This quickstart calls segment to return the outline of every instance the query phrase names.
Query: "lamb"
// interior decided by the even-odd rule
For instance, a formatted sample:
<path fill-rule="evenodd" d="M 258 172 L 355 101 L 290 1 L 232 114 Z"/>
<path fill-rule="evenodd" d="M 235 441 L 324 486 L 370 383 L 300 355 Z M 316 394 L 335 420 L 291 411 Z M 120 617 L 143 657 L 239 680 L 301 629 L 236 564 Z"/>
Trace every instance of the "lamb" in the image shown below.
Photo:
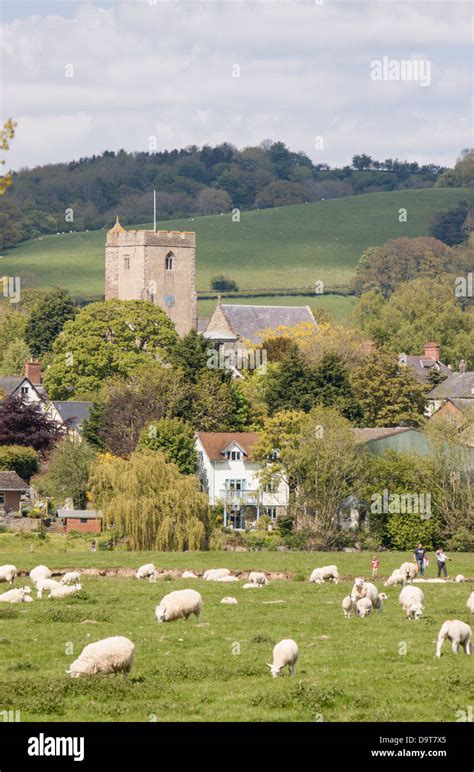
<path fill-rule="evenodd" d="M 231 596 L 226 596 L 221 600 L 221 604 L 231 605 L 235 605 L 239 603 L 238 602 L 237 599 Z"/>
<path fill-rule="evenodd" d="M 295 666 L 298 659 L 299 652 L 298 647 L 295 641 L 291 639 L 284 639 L 275 645 L 273 652 L 273 663 L 267 663 L 272 675 L 275 678 L 281 675 L 284 667 L 288 666 L 290 675 L 295 675 Z"/>
<path fill-rule="evenodd" d="M 455 582 L 458 583 L 460 583 L 465 582 L 465 578 L 462 574 L 458 574 L 455 578 Z"/>
<path fill-rule="evenodd" d="M 237 582 L 239 581 L 238 577 L 232 576 L 222 576 L 217 579 L 218 582 Z"/>
<path fill-rule="evenodd" d="M 373 607 L 379 612 L 381 612 L 383 608 L 383 602 L 388 599 L 388 596 L 383 592 L 382 592 L 378 594 L 376 599 L 373 603 Z"/>
<path fill-rule="evenodd" d="M 407 583 L 406 576 L 399 569 L 395 569 L 392 574 L 383 585 L 387 587 L 399 585 L 404 585 Z"/>
<path fill-rule="evenodd" d="M 45 579 L 40 581 L 36 584 L 37 594 L 37 598 L 41 599 L 45 591 L 51 592 L 52 589 L 64 586 L 58 582 L 52 579 Z"/>
<path fill-rule="evenodd" d="M 246 582 L 248 583 L 244 583 L 242 586 L 243 589 L 260 589 L 264 586 L 260 584 L 250 583 L 252 582 Z"/>
<path fill-rule="evenodd" d="M 466 604 L 468 609 L 470 610 L 470 612 L 474 614 L 474 592 L 472 592 L 469 597 Z"/>
<path fill-rule="evenodd" d="M 66 672 L 74 678 L 84 675 L 92 675 L 100 673 L 106 674 L 122 672 L 126 678 L 133 666 L 135 646 L 128 638 L 121 636 L 113 636 L 87 645 L 76 660 L 70 666 Z"/>
<path fill-rule="evenodd" d="M 259 585 L 266 585 L 269 583 L 265 573 L 261 572 L 250 572 L 248 578 L 248 582 Z"/>
<path fill-rule="evenodd" d="M 51 578 L 52 577 L 52 573 L 49 568 L 43 565 L 39 565 L 31 570 L 29 576 L 32 583 L 36 586 L 39 581 Z"/>
<path fill-rule="evenodd" d="M 51 588 L 49 598 L 52 599 L 60 599 L 65 597 L 69 597 L 75 595 L 80 592 L 82 588 L 80 583 L 73 585 L 61 585 Z"/>
<path fill-rule="evenodd" d="M 187 570 L 185 571 L 184 571 L 181 577 L 181 578 L 186 579 L 197 579 L 199 578 L 194 572 Z"/>
<path fill-rule="evenodd" d="M 447 637 L 452 642 L 452 650 L 454 654 L 458 653 L 459 645 L 468 656 L 471 652 L 471 647 L 472 631 L 470 625 L 458 620 L 447 620 L 442 626 L 439 633 L 436 648 L 436 656 L 440 658 L 442 646 Z"/>
<path fill-rule="evenodd" d="M 156 569 L 153 563 L 149 563 L 139 567 L 135 575 L 136 579 L 145 579 L 150 577 L 154 574 Z"/>
<path fill-rule="evenodd" d="M 0 566 L 0 582 L 7 582 L 12 584 L 16 578 L 17 574 L 17 570 L 15 565 L 6 565 Z"/>
<path fill-rule="evenodd" d="M 358 617 L 363 617 L 367 616 L 371 613 L 373 606 L 372 601 L 367 597 L 361 597 L 356 602 L 356 608 Z"/>
<path fill-rule="evenodd" d="M 80 581 L 80 572 L 76 571 L 72 571 L 64 574 L 59 582 L 64 585 L 74 584 Z"/>
<path fill-rule="evenodd" d="M 418 601 L 413 601 L 406 609 L 406 615 L 408 619 L 412 619 L 419 620 L 422 616 L 424 606 Z"/>
<path fill-rule="evenodd" d="M 30 602 L 34 599 L 30 597 L 31 588 L 26 586 L 26 587 L 12 589 L 0 595 L 0 602 L 15 603 L 26 602 Z"/>
<path fill-rule="evenodd" d="M 343 597 L 342 606 L 345 618 L 350 618 L 352 614 L 355 610 L 355 604 L 353 600 L 350 595 Z"/>
<path fill-rule="evenodd" d="M 314 569 L 310 577 L 309 581 L 313 583 L 322 583 L 326 580 L 332 581 L 337 585 L 339 578 L 338 569 L 334 564 Z"/>
<path fill-rule="evenodd" d="M 183 618 L 187 620 L 191 614 L 195 614 L 198 619 L 201 612 L 202 606 L 202 598 L 199 592 L 191 589 L 185 589 L 172 592 L 164 596 L 155 610 L 156 616 L 159 623 L 172 621 Z"/>
<path fill-rule="evenodd" d="M 223 568 L 225 569 L 210 569 L 205 571 L 203 575 L 203 579 L 207 581 L 216 581 L 222 577 L 231 575 L 231 570 Z"/>
<path fill-rule="evenodd" d="M 417 576 L 418 570 L 417 566 L 415 564 L 408 562 L 404 562 L 400 567 L 400 571 L 406 578 L 406 582 L 411 582 Z"/>

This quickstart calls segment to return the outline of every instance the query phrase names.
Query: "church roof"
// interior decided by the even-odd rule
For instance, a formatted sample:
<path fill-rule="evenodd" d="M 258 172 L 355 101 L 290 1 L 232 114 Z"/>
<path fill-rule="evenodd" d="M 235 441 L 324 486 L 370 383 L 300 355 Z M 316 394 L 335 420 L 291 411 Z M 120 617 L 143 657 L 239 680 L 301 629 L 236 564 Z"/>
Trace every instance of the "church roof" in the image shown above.
<path fill-rule="evenodd" d="M 309 306 L 277 306 L 220 304 L 220 308 L 233 332 L 241 339 L 246 339 L 256 343 L 261 342 L 261 331 L 268 329 L 275 329 L 281 326 L 290 327 L 303 323 L 317 324 Z"/>
<path fill-rule="evenodd" d="M 118 233 L 125 232 L 125 228 L 120 224 L 119 220 L 119 216 L 117 215 L 115 225 L 107 232 L 112 233 Z"/>

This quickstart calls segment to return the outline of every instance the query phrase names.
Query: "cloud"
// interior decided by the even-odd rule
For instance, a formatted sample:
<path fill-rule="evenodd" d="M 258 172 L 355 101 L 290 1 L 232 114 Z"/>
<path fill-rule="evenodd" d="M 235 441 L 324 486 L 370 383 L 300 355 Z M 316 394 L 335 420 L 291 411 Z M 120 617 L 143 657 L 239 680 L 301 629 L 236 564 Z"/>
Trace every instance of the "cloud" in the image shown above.
<path fill-rule="evenodd" d="M 461 147 L 471 144 L 470 101 L 470 3 L 405 3 L 380 0 L 325 2 L 321 6 L 314 0 L 155 0 L 63 4 L 40 1 L 34 4 L 35 15 L 15 14 L 7 1 L 6 21 L 2 26 L 2 111 L 18 120 L 18 130 L 8 158 L 11 168 L 67 160 L 111 149 L 147 150 L 149 136 L 157 136 L 158 149 L 226 141 L 242 146 L 254 144 L 267 137 L 284 140 L 291 148 L 303 150 L 317 162 L 348 163 L 355 152 L 368 152 L 374 156 L 452 164 Z M 370 79 L 370 61 L 384 57 L 403 59 L 423 57 L 432 61 L 432 85 L 426 89 L 413 82 L 375 82 Z M 319 134 L 325 137 L 325 151 L 316 150 L 314 140 Z M 234 64 L 240 67 L 240 77 L 233 77 Z"/>

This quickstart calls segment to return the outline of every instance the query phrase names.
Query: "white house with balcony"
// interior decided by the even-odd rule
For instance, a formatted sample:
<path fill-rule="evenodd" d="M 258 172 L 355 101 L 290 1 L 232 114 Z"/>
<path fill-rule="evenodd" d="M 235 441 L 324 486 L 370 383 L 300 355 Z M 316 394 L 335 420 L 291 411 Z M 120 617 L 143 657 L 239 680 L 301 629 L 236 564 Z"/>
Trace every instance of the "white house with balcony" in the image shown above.
<path fill-rule="evenodd" d="M 276 486 L 262 487 L 259 477 L 262 468 L 261 464 L 253 459 L 252 452 L 259 438 L 258 434 L 253 432 L 233 433 L 199 432 L 196 436 L 196 448 L 199 460 L 199 476 L 203 489 L 208 494 L 210 506 L 222 503 L 224 512 L 224 526 L 240 530 L 250 527 L 264 514 L 274 521 L 285 512 L 288 505 L 288 484 L 283 480 Z"/>

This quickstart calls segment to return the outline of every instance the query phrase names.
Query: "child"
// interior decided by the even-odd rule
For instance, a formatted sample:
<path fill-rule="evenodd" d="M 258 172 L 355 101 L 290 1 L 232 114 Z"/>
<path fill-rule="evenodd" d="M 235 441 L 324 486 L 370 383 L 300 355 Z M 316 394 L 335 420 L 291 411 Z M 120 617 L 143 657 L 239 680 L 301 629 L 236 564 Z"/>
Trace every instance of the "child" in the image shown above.
<path fill-rule="evenodd" d="M 375 578 L 377 575 L 378 569 L 380 565 L 380 560 L 375 556 L 373 556 L 371 563 L 372 574 L 372 578 Z"/>
<path fill-rule="evenodd" d="M 447 556 L 442 549 L 438 549 L 436 552 L 437 565 L 438 569 L 438 578 L 440 578 L 443 571 L 445 577 L 447 577 L 446 561 L 451 559 L 447 557 Z"/>

